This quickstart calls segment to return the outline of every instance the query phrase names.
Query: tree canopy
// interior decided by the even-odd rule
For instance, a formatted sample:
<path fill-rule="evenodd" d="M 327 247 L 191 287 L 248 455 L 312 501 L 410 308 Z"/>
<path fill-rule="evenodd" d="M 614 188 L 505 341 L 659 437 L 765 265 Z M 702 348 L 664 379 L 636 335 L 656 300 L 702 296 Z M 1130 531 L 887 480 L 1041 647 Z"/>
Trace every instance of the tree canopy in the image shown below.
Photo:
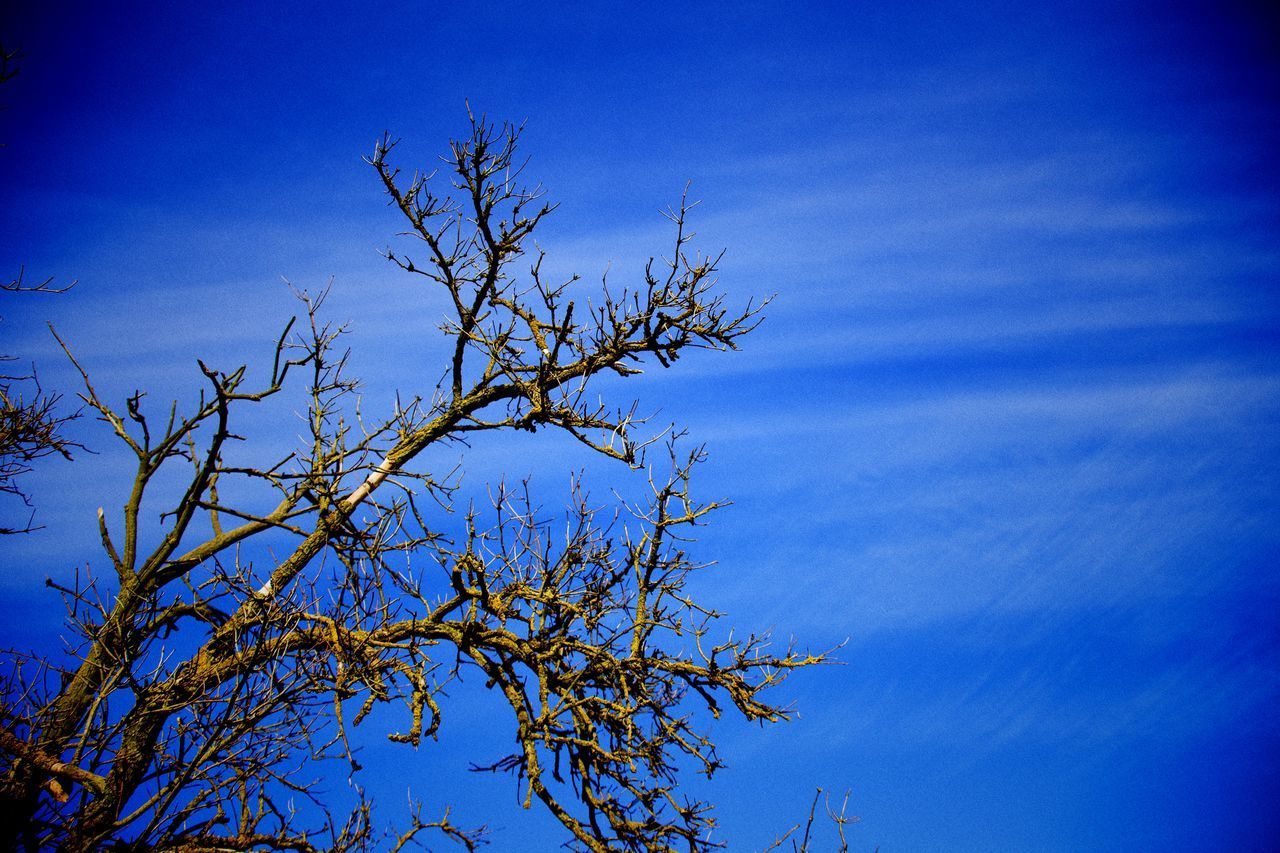
<path fill-rule="evenodd" d="M 157 413 L 138 392 L 119 403 L 105 398 L 67 340 L 61 344 L 84 380 L 79 397 L 135 462 L 123 507 L 99 510 L 100 569 L 55 581 L 80 642 L 74 660 L 16 651 L 0 723 L 0 790 L 4 844 L 21 849 L 94 850 L 117 843 L 134 850 L 399 849 L 436 831 L 472 848 L 484 833 L 415 809 L 405 825 L 361 797 L 352 810 L 338 809 L 313 787 L 318 773 L 360 775 L 348 733 L 384 705 L 401 708 L 391 739 L 411 749 L 435 737 L 449 710 L 444 687 L 465 673 L 477 673 L 508 705 L 515 747 L 483 768 L 513 775 L 525 806 L 547 808 L 579 850 L 698 850 L 716 846 L 710 806 L 683 791 L 684 773 L 713 774 L 722 765 L 708 722 L 726 710 L 763 723 L 788 719 L 772 691 L 791 671 L 823 661 L 823 655 L 771 644 L 768 634 L 725 631 L 715 610 L 695 599 L 686 581 L 701 568 L 686 544 L 721 503 L 697 498 L 690 481 L 705 452 L 678 433 L 651 430 L 631 402 L 600 399 L 600 378 L 671 367 L 690 349 L 732 350 L 759 320 L 759 303 L 732 308 L 716 290 L 717 257 L 692 249 L 687 199 L 669 211 L 671 242 L 634 283 L 589 288 L 576 276 L 551 278 L 532 234 L 554 209 L 517 157 L 519 128 L 472 117 L 469 135 L 451 145 L 440 174 L 399 171 L 387 136 L 367 159 L 417 249 L 386 252 L 392 263 L 447 295 L 450 311 L 440 327 L 450 353 L 438 374 L 377 418 L 363 411 L 337 326 L 325 319 L 323 293 L 298 292 L 304 309 L 282 331 L 265 371 L 200 365 L 205 389 L 193 400 Z M 648 501 L 602 505 L 577 483 L 562 532 L 551 529 L 521 485 L 495 484 L 488 508 L 455 506 L 456 477 L 425 462 L 426 449 L 517 430 L 565 432 L 585 448 L 649 478 Z M 261 436 L 240 430 L 247 410 L 299 387 L 306 404 L 302 445 L 264 465 L 246 452 Z"/>

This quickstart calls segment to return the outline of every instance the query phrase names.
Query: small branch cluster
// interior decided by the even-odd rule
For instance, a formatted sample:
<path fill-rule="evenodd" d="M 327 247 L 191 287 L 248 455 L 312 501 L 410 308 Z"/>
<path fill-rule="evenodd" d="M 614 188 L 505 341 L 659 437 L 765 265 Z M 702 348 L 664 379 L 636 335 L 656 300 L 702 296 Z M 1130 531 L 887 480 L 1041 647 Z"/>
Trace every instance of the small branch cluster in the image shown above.
<path fill-rule="evenodd" d="M 477 391 L 500 388 L 505 405 L 500 417 L 478 417 L 470 412 L 459 426 L 464 431 L 503 428 L 535 429 L 546 424 L 559 427 L 597 451 L 634 464 L 639 448 L 630 434 L 637 421 L 633 408 L 610 410 L 591 401 L 586 392 L 589 378 L 606 370 L 623 376 L 637 375 L 646 356 L 667 367 L 687 348 L 730 349 L 758 323 L 760 305 L 731 313 L 714 289 L 718 257 L 690 253 L 687 217 L 694 204 L 682 197 L 679 207 L 665 213 L 674 225 L 674 243 L 669 260 L 648 262 L 641 286 L 614 292 L 606 280 L 598 297 L 577 302 L 570 296 L 579 276 L 551 280 L 543 273 L 543 252 L 535 251 L 524 278 L 513 267 L 526 253 L 528 239 L 540 222 L 554 210 L 540 186 L 526 187 L 519 182 L 526 165 L 514 159 L 519 127 L 494 128 L 474 119 L 472 139 L 455 143 L 444 162 L 460 200 L 433 191 L 433 174 L 416 173 L 405 183 L 389 160 L 396 143 L 384 136 L 369 159 L 392 200 L 411 227 L 406 233 L 425 245 L 426 261 L 388 250 L 386 256 L 404 270 L 432 281 L 448 293 L 455 312 L 442 327 L 455 342 L 445 390 L 455 402 Z"/>
<path fill-rule="evenodd" d="M 18 526 L 0 525 L 0 535 L 23 533 L 36 529 L 29 496 L 23 487 L 22 479 L 33 471 L 32 464 L 43 458 L 56 455 L 68 459 L 79 445 L 65 435 L 66 425 L 76 417 L 76 413 L 63 413 L 60 395 L 45 392 L 33 367 L 26 371 L 15 373 L 0 369 L 0 494 L 16 497 L 28 510 L 26 521 Z M 34 285 L 23 281 L 25 270 L 20 268 L 17 277 L 6 283 L 0 283 L 0 291 L 7 293 L 64 293 L 75 284 L 55 287 L 51 278 Z M 0 355 L 0 365 L 17 361 L 13 356 Z"/>
<path fill-rule="evenodd" d="M 818 818 L 818 803 L 822 801 L 827 822 L 834 828 L 836 835 L 836 844 L 834 848 L 839 853 L 848 853 L 849 844 L 845 829 L 849 825 L 857 822 L 860 818 L 847 814 L 850 792 L 846 791 L 838 809 L 832 806 L 830 794 L 819 787 L 816 792 L 805 821 L 794 825 L 765 848 L 762 853 L 788 848 L 794 853 L 811 853 L 815 848 L 816 840 L 814 836 L 815 824 Z"/>

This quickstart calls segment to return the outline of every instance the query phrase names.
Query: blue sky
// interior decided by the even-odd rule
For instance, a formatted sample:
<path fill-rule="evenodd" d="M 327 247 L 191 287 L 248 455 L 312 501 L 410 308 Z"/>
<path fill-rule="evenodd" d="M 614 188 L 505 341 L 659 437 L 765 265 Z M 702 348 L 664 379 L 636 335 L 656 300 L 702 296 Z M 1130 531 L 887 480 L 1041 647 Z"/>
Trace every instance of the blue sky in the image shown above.
<path fill-rule="evenodd" d="M 737 501 L 703 537 L 702 553 L 720 561 L 700 589 L 740 626 L 769 626 L 819 648 L 846 640 L 839 665 L 799 676 L 785 689 L 802 716 L 784 728 L 719 727 L 729 768 L 711 787 L 731 849 L 756 849 L 805 812 L 814 785 L 851 792 L 855 850 L 1273 850 L 1279 843 L 1280 574 L 1280 170 L 1280 73 L 1276 22 L 1248 4 L 732 4 L 383 4 L 364 14 L 343 5 L 168 4 L 133 10 L 73 3 L 21 13 L 3 25 L 5 42 L 27 53 L 0 114 L 0 260 L 79 285 L 67 297 L 4 303 L 4 349 L 37 361 L 47 386 L 74 387 L 42 324 L 51 319 L 112 394 L 143 387 L 162 400 L 197 388 L 196 355 L 228 365 L 263 354 L 293 304 L 281 277 L 313 288 L 334 277 L 330 315 L 352 321 L 355 358 L 371 408 L 436 376 L 429 334 L 443 306 L 377 257 L 398 227 L 361 157 L 386 128 L 404 138 L 401 161 L 426 165 L 465 127 L 464 99 L 496 119 L 528 120 L 523 146 L 560 209 L 539 237 L 556 269 L 623 280 L 668 243 L 659 211 L 693 181 L 700 246 L 727 249 L 722 282 L 733 298 L 776 294 L 767 321 L 737 355 L 700 358 L 613 390 L 688 426 L 712 451 L 699 488 Z M 101 433 L 84 433 L 100 455 L 45 468 L 35 486 L 46 531 L 0 544 L 6 644 L 53 641 L 59 626 L 41 580 L 95 560 L 93 510 L 113 503 L 125 473 Z M 475 751 L 506 736 L 470 695 L 437 752 L 420 756 L 368 747 L 389 789 L 404 778 L 447 781 L 460 815 L 496 825 L 495 850 L 550 848 L 545 822 L 517 812 L 506 781 L 456 775 Z M 566 443 L 501 441 L 467 453 L 468 482 L 535 473 L 554 493 L 570 469 L 598 467 Z"/>

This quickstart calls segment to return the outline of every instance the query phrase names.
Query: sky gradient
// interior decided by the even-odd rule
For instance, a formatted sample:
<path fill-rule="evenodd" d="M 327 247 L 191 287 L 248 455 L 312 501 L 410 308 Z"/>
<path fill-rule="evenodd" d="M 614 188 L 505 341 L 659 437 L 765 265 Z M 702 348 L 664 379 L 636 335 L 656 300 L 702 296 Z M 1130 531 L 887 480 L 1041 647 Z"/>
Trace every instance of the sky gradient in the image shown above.
<path fill-rule="evenodd" d="M 839 665 L 799 675 L 783 689 L 800 719 L 765 730 L 727 723 L 717 728 L 729 768 L 709 786 L 730 849 L 757 850 L 805 813 L 815 786 L 850 792 L 854 850 L 1273 850 L 1280 845 L 1280 572 L 1280 68 L 1276 21 L 1249 4 L 866 4 L 383 4 L 363 15 L 342 4 L 114 6 L 51 3 L 4 20 L 0 37 L 26 54 L 0 112 L 0 262 L 78 285 L 67 296 L 4 302 L 3 350 L 35 361 L 48 388 L 75 390 L 43 322 L 51 319 L 107 393 L 187 398 L 200 386 L 195 356 L 224 365 L 262 359 L 294 305 L 281 277 L 313 289 L 334 278 L 328 316 L 352 322 L 353 363 L 372 409 L 439 374 L 433 331 L 444 304 L 377 256 L 400 228 L 363 156 L 385 130 L 403 138 L 399 162 L 427 167 L 466 126 L 465 101 L 497 120 L 527 121 L 522 146 L 559 209 L 538 235 L 555 270 L 626 282 L 670 243 L 661 210 L 692 180 L 699 248 L 725 250 L 722 285 L 735 301 L 774 294 L 767 320 L 737 354 L 698 357 L 609 390 L 688 427 L 712 454 L 696 485 L 702 495 L 734 499 L 698 546 L 720 564 L 700 581 L 700 594 L 743 627 L 770 627 L 817 649 L 843 642 Z M 45 531 L 0 542 L 0 645 L 56 643 L 59 613 L 42 580 L 97 563 L 94 509 L 117 504 L 128 474 L 102 430 L 85 421 L 76 430 L 98 455 L 44 467 L 33 486 Z M 510 735 L 471 690 L 433 752 L 367 747 L 387 799 L 410 777 L 420 795 L 456 804 L 456 819 L 491 824 L 494 850 L 553 849 L 547 821 L 518 811 L 510 781 L 464 774 L 467 761 Z M 572 443 L 504 438 L 466 452 L 468 484 L 533 474 L 551 496 L 565 492 L 569 470 L 601 468 Z"/>

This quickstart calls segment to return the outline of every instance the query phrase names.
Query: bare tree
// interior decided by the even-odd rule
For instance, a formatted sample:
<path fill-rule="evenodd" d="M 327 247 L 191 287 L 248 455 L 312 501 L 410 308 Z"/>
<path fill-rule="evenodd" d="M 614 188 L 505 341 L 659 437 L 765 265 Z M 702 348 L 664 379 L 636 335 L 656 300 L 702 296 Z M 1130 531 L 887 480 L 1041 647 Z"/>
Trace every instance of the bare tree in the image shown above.
<path fill-rule="evenodd" d="M 57 583 L 82 643 L 73 665 L 16 653 L 0 726 L 3 843 L 28 850 L 291 850 L 401 848 L 435 831 L 472 849 L 483 833 L 414 811 L 399 831 L 377 823 L 362 795 L 350 811 L 337 809 L 313 784 L 317 761 L 338 761 L 330 772 L 359 779 L 347 734 L 385 704 L 404 709 L 393 740 L 414 748 L 440 729 L 448 682 L 475 673 L 509 705 L 515 748 L 480 768 L 513 774 L 525 807 L 538 803 L 564 825 L 569 846 L 586 850 L 700 850 L 715 846 L 709 806 L 682 793 L 681 773 L 713 773 L 722 765 L 705 723 L 729 707 L 749 720 L 782 721 L 788 712 L 762 697 L 791 671 L 823 660 L 789 647 L 774 653 L 767 636 L 718 630 L 717 613 L 693 599 L 685 583 L 698 568 L 685 543 L 720 503 L 698 501 L 689 484 L 702 450 L 646 438 L 633 404 L 609 408 L 589 394 L 601 373 L 632 378 L 648 363 L 667 367 L 689 348 L 729 349 L 757 323 L 757 307 L 730 310 L 714 290 L 717 259 L 690 251 L 686 202 L 668 213 L 675 233 L 667 260 L 651 260 L 635 286 L 584 294 L 578 279 L 550 280 L 530 237 L 554 207 L 521 181 L 516 128 L 473 119 L 470 134 L 444 158 L 455 197 L 438 192 L 431 174 L 403 179 L 390 160 L 395 143 L 384 137 L 368 160 L 423 254 L 386 253 L 401 268 L 441 289 L 452 307 L 442 327 L 450 352 L 439 385 L 374 422 L 359 416 L 339 329 L 321 320 L 323 295 L 301 294 L 306 314 L 284 329 L 265 376 L 254 385 L 245 366 L 224 373 L 200 363 L 207 389 L 188 409 L 171 408 L 157 420 L 137 393 L 118 407 L 103 398 L 80 363 L 84 401 L 137 461 L 123 510 L 98 516 L 106 572 Z M 494 486 L 491 507 L 453 514 L 455 480 L 422 464 L 426 449 L 499 431 L 559 429 L 595 452 L 649 474 L 649 500 L 605 510 L 577 486 L 562 534 L 553 534 L 524 487 Z M 265 465 L 244 462 L 242 412 L 284 391 L 300 373 L 306 378 L 307 433 L 302 449 Z M 143 517 L 143 502 L 164 507 L 158 529 Z M 181 468 L 182 486 L 169 495 L 154 492 Z"/>

